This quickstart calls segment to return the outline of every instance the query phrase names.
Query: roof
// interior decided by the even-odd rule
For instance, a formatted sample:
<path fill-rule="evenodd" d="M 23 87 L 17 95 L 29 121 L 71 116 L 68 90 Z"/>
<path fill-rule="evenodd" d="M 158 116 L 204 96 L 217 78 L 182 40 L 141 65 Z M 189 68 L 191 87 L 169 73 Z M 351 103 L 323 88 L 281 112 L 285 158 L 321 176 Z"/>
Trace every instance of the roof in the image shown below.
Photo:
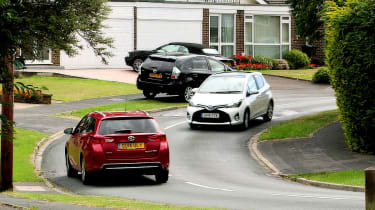
<path fill-rule="evenodd" d="M 168 44 L 179 45 L 180 45 L 190 48 L 190 47 L 195 48 L 201 49 L 206 48 L 208 47 L 206 47 L 201 44 L 196 43 L 180 42 L 172 42 Z"/>
<path fill-rule="evenodd" d="M 95 111 L 90 114 L 95 115 L 95 117 L 102 119 L 105 118 L 110 118 L 127 117 L 142 117 L 142 118 L 146 117 L 150 117 L 147 112 L 138 110 L 139 111 L 105 111 L 103 112 Z"/>
<path fill-rule="evenodd" d="M 267 3 L 272 5 L 273 4 L 277 5 L 284 4 L 282 5 L 287 4 L 286 0 L 265 0 Z"/>

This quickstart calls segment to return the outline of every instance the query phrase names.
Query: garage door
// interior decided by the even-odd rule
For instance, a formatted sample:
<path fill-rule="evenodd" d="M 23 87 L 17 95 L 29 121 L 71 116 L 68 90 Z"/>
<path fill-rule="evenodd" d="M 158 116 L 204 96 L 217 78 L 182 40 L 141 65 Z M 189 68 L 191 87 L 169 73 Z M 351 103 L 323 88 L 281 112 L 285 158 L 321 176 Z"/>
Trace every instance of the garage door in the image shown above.
<path fill-rule="evenodd" d="M 163 44 L 170 42 L 185 42 L 202 43 L 202 9 L 178 8 L 162 8 L 138 8 L 137 11 L 138 16 L 137 19 L 137 49 L 154 49 Z"/>
<path fill-rule="evenodd" d="M 133 7 L 112 7 L 112 11 L 108 19 L 104 23 L 108 28 L 102 29 L 108 37 L 112 37 L 114 41 L 114 48 L 110 49 L 113 56 L 107 60 L 109 61 L 108 65 L 101 63 L 101 59 L 93 53 L 92 49 L 88 48 L 88 44 L 84 44 L 84 49 L 80 51 L 79 55 L 72 57 L 67 56 L 65 53 L 61 52 L 60 65 L 67 69 L 99 68 L 123 68 L 127 67 L 124 62 L 124 57 L 128 51 L 133 49 Z M 80 43 L 85 43 L 82 39 Z"/>

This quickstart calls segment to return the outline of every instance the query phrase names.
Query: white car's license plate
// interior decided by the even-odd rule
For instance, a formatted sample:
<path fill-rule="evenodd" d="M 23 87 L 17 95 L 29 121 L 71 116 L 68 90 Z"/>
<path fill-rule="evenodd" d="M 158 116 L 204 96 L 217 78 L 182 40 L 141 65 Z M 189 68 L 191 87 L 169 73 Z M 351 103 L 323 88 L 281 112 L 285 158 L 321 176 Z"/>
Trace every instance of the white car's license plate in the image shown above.
<path fill-rule="evenodd" d="M 204 118 L 219 118 L 220 117 L 219 113 L 201 113 L 201 117 Z"/>

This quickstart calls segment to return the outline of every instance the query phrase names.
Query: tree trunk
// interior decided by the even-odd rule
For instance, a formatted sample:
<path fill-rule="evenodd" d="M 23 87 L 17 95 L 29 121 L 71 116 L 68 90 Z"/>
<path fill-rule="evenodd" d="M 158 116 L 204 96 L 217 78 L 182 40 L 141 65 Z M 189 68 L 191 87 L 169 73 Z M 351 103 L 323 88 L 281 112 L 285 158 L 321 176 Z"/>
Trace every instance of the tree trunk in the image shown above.
<path fill-rule="evenodd" d="M 1 133 L 2 131 L 1 140 L 1 185 L 0 190 L 2 191 L 9 190 L 13 188 L 13 130 L 14 98 L 13 84 L 14 82 L 14 55 L 5 57 L 4 61 L 7 67 L 7 72 L 4 72 L 4 82 L 2 88 L 2 113 Z"/>

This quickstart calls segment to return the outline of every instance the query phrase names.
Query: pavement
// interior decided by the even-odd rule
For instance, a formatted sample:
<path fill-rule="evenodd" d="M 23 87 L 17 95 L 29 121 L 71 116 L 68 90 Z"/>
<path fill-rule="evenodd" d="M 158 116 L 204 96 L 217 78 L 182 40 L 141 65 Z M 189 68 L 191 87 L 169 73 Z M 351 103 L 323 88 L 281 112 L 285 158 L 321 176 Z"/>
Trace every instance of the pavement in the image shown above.
<path fill-rule="evenodd" d="M 264 141 L 257 144 L 258 151 L 282 174 L 291 174 L 311 172 L 332 171 L 336 171 L 354 169 L 362 170 L 375 164 L 375 156 L 364 155 L 351 152 L 346 146 L 342 128 L 339 123 L 334 123 L 321 129 L 310 138 L 269 141 Z M 143 96 L 139 94 L 128 96 L 117 96 L 55 104 L 54 106 L 44 105 L 15 104 L 16 113 L 15 118 L 18 126 L 28 129 L 39 130 L 46 133 L 53 134 L 69 126 L 77 120 L 67 119 L 59 119 L 57 124 L 56 119 L 51 119 L 50 115 L 57 113 L 78 109 L 91 106 L 115 103 L 124 100 L 135 100 Z M 37 72 L 45 74 L 54 73 L 78 77 L 121 82 L 135 84 L 137 74 L 129 69 L 115 69 L 67 70 L 26 69 L 21 72 Z M 0 209 L 5 209 L 9 207 L 1 203 L 10 203 L 29 208 L 36 207 L 39 209 L 95 209 L 93 208 L 52 202 L 36 201 L 11 197 L 0 193 Z M 57 193 L 43 183 L 15 183 L 15 191 L 22 192 Z M 35 117 L 39 118 L 39 124 L 34 123 Z M 34 117 L 27 119 L 31 115 Z"/>

